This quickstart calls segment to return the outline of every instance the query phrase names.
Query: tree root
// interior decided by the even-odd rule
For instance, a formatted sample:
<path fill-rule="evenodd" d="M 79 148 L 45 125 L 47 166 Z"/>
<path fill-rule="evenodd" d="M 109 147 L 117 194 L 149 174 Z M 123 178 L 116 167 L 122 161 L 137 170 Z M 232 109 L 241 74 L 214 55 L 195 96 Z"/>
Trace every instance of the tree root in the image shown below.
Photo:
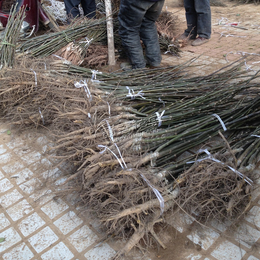
<path fill-rule="evenodd" d="M 135 214 L 140 214 L 140 213 L 152 208 L 160 207 L 160 203 L 158 199 L 154 199 L 139 205 L 135 206 L 131 208 L 126 209 L 116 215 L 113 216 L 103 221 L 108 221 L 117 220 L 128 215 Z M 168 196 L 164 197 L 165 207 L 169 207 L 174 205 L 174 203 L 173 199 L 175 199 L 177 195 L 177 192 L 176 195 Z"/>
<path fill-rule="evenodd" d="M 130 252 L 132 248 L 136 246 L 146 233 L 150 233 L 159 244 L 165 249 L 167 248 L 156 234 L 154 230 L 154 226 L 155 224 L 163 221 L 163 220 L 160 216 L 160 212 L 156 211 L 152 220 L 145 224 L 140 224 L 138 229 L 135 228 L 135 232 L 131 237 L 123 248 L 119 251 L 117 253 L 112 259 L 113 260 L 117 260 L 121 259 Z M 174 205 L 174 204 L 173 200 L 167 203 L 166 202 L 165 209 L 166 211 Z"/>
<path fill-rule="evenodd" d="M 139 227 L 128 241 L 126 245 L 118 252 L 117 253 L 112 259 L 113 260 L 121 260 L 126 254 L 130 252 L 133 247 L 135 247 L 144 236 L 145 234 L 145 228 L 144 226 L 140 227 L 139 225 Z"/>

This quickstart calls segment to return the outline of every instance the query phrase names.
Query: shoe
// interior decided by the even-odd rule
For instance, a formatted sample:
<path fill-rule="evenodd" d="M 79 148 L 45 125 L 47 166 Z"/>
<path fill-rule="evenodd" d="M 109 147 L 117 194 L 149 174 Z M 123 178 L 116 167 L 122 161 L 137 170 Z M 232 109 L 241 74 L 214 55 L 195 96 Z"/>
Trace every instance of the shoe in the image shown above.
<path fill-rule="evenodd" d="M 132 70 L 132 65 L 128 62 L 123 62 L 120 64 L 120 68 L 124 71 L 127 71 Z"/>
<path fill-rule="evenodd" d="M 176 39 L 180 40 L 185 40 L 189 37 L 184 33 L 179 37 Z"/>
<path fill-rule="evenodd" d="M 152 69 L 156 69 L 161 67 L 161 64 L 153 64 L 155 65 L 151 64 L 149 64 L 148 63 L 147 68 Z"/>
<path fill-rule="evenodd" d="M 209 41 L 209 39 L 201 37 L 199 37 L 195 39 L 191 44 L 193 46 L 199 46 Z"/>
<path fill-rule="evenodd" d="M 181 40 L 182 41 L 192 39 L 196 39 L 196 37 L 192 35 L 187 35 L 184 33 L 179 37 L 178 36 L 177 40 Z"/>

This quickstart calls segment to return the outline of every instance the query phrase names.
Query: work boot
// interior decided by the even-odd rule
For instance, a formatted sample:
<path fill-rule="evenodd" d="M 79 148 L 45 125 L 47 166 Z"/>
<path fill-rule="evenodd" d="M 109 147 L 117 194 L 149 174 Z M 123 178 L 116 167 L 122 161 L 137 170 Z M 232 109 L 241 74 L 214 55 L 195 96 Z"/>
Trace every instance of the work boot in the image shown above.
<path fill-rule="evenodd" d="M 199 46 L 209 41 L 209 39 L 201 37 L 199 37 L 195 39 L 191 44 L 193 46 Z"/>

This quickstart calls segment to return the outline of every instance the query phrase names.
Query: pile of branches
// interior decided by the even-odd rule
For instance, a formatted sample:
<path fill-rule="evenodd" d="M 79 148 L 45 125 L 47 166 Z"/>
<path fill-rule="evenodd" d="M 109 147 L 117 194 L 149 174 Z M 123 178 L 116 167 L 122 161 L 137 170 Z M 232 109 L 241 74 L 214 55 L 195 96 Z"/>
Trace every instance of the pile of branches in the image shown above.
<path fill-rule="evenodd" d="M 109 65 L 108 64 L 108 51 L 107 46 L 103 45 L 97 45 L 99 44 L 94 45 L 94 44 L 88 48 L 86 56 L 81 66 L 93 68 L 91 67 L 100 68 L 103 66 Z"/>
<path fill-rule="evenodd" d="M 24 15 L 22 9 L 15 19 L 10 16 L 10 21 L 7 27 L 1 50 L 1 66 L 12 66 L 14 62 L 14 55 L 15 51 L 35 57 L 46 57 L 54 54 L 76 65 L 82 65 L 82 64 L 94 67 L 107 64 L 108 59 L 107 50 L 103 49 L 107 42 L 106 27 L 106 18 L 105 14 L 98 19 L 89 19 L 83 18 L 75 20 L 67 29 L 57 32 L 41 35 L 23 41 L 21 41 L 16 51 L 15 49 Z M 179 43 L 173 38 L 174 21 L 175 17 L 171 13 L 163 12 L 158 22 L 158 29 L 160 46 L 162 51 L 176 55 L 179 55 Z M 115 43 L 116 47 L 120 49 L 122 48 L 118 33 L 118 21 L 116 16 L 114 19 Z M 119 8 L 119 1 L 115 1 L 114 5 L 116 9 Z M 95 46 L 88 51 L 88 48 L 95 42 Z M 97 48 L 97 43 L 99 44 L 99 48 Z"/>
<path fill-rule="evenodd" d="M 156 23 L 157 23 L 157 28 L 159 35 L 164 36 L 166 36 L 172 39 L 173 39 L 176 34 L 176 24 L 177 18 L 173 13 L 166 11 L 162 11 Z"/>
<path fill-rule="evenodd" d="M 98 44 L 90 44 L 88 47 L 86 42 L 82 41 L 81 44 L 80 44 L 71 43 L 54 54 L 61 58 L 64 59 L 74 65 L 78 65 L 89 68 L 99 68 L 108 64 L 108 51 L 107 46 Z"/>
<path fill-rule="evenodd" d="M 93 66 L 107 63 L 107 52 L 102 52 L 107 43 L 105 8 L 103 11 L 102 6 L 105 4 L 101 2 L 97 5 L 102 15 L 97 19 L 87 19 L 83 18 L 73 21 L 69 27 L 59 32 L 57 32 L 40 35 L 24 41 L 18 46 L 18 52 L 35 57 L 46 57 L 54 54 L 59 56 L 64 59 L 66 59 L 76 65 L 87 64 Z M 173 36 L 176 18 L 170 13 L 164 11 L 158 21 L 158 29 L 160 46 L 162 51 L 176 55 L 180 52 L 178 43 Z M 116 14 L 113 20 L 114 26 L 114 41 L 117 49 L 122 49 L 121 43 L 118 32 L 118 20 Z M 89 53 L 93 54 L 93 52 L 87 49 L 93 44 L 92 50 L 97 48 L 97 43 L 99 47 L 98 55 L 101 50 L 102 54 L 95 57 L 99 60 L 93 63 L 94 56 L 88 57 Z M 118 3 L 120 1 L 115 1 L 116 8 L 119 8 Z"/>
<path fill-rule="evenodd" d="M 62 31 L 41 35 L 27 40 L 21 43 L 18 47 L 18 51 L 34 57 L 46 57 L 59 51 L 63 48 L 71 47 L 67 44 L 74 44 L 79 48 L 79 52 L 82 53 L 89 47 L 90 43 L 101 41 L 106 37 L 106 23 L 105 18 L 99 19 L 91 19 L 83 18 L 78 20 L 73 23 L 66 29 Z"/>
<path fill-rule="evenodd" d="M 199 162 L 194 165 L 188 170 L 181 174 L 178 180 L 178 186 L 180 191 L 177 202 L 181 209 L 188 214 L 202 223 L 206 223 L 212 219 L 216 219 L 225 223 L 226 220 L 238 220 L 242 214 L 244 214 L 250 205 L 252 186 L 237 176 L 237 175 L 230 167 L 234 169 L 234 162 L 230 160 L 233 156 L 232 152 L 227 151 L 223 154 L 219 153 L 215 155 L 216 158 L 220 157 L 222 163 L 208 159 Z"/>
<path fill-rule="evenodd" d="M 160 49 L 166 53 L 170 53 L 174 55 L 178 55 L 180 51 L 180 47 L 182 47 L 178 41 L 176 37 L 177 34 L 176 29 L 176 25 L 177 17 L 172 13 L 167 11 L 163 11 L 158 19 L 156 23 L 159 37 Z"/>
<path fill-rule="evenodd" d="M 24 19 L 25 17 L 25 10 L 26 9 L 22 8 L 17 12 L 16 11 L 17 4 L 14 6 L 12 6 L 6 27 L 3 38 L 0 43 L 0 70 L 4 67 L 12 67 L 14 64 L 14 59 L 16 48 L 17 41 L 20 34 L 20 30 Z"/>
<path fill-rule="evenodd" d="M 166 247 L 154 232 L 154 225 L 163 220 L 161 216 L 170 209 L 179 205 L 187 212 L 200 220 L 213 217 L 220 218 L 236 218 L 242 214 L 250 203 L 250 192 L 253 185 L 246 167 L 251 166 L 252 170 L 259 160 L 259 140 L 260 101 L 258 87 L 250 100 L 246 98 L 249 89 L 258 86 L 254 80 L 257 76 L 244 80 L 237 66 L 205 77 L 186 78 L 182 76 L 184 65 L 180 68 L 176 67 L 160 68 L 152 70 L 139 70 L 115 74 L 107 74 L 65 63 L 60 60 L 32 60 L 29 65 L 27 60 L 21 62 L 18 69 L 6 69 L 0 75 L 2 85 L 0 91 L 0 104 L 2 116 L 23 128 L 30 126 L 43 127 L 50 129 L 57 144 L 53 149 L 57 154 L 55 158 L 70 162 L 77 167 L 64 184 L 70 191 L 79 189 L 77 185 L 81 185 L 80 198 L 102 222 L 108 233 L 129 239 L 125 247 L 117 253 L 116 258 L 120 258 L 149 235 L 162 246 Z M 227 141 L 212 142 L 212 138 L 219 135 L 219 131 L 223 131 L 220 121 L 213 114 L 218 114 L 227 128 L 225 132 Z M 232 163 L 224 160 L 223 156 L 229 157 L 228 152 L 238 150 Z M 206 145 L 209 155 L 197 150 Z M 231 85 L 231 78 L 241 79 Z M 211 212 L 214 206 L 218 206 L 218 212 Z M 200 185 L 205 181 L 209 186 Z M 209 195 L 207 187 L 212 187 Z M 193 169 L 188 170 L 193 163 Z M 221 190 L 215 189 L 219 185 Z"/>

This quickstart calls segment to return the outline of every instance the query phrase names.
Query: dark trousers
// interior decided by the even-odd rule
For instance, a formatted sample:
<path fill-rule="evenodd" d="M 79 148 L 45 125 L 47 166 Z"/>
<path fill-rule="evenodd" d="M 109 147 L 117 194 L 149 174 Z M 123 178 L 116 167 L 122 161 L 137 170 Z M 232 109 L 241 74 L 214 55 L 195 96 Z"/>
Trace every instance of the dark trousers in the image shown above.
<path fill-rule="evenodd" d="M 164 0 L 154 2 L 143 0 L 121 0 L 119 15 L 118 17 L 119 21 L 119 33 L 123 46 L 132 65 L 134 69 L 137 68 L 143 68 L 146 66 L 146 62 L 152 66 L 159 66 L 161 61 L 161 55 L 157 31 L 156 25 L 155 23 L 161 13 L 164 2 Z M 140 41 L 141 39 L 145 47 L 146 60 L 145 60 L 142 46 Z"/>
<path fill-rule="evenodd" d="M 184 8 L 185 6 L 187 25 L 187 29 L 185 30 L 185 34 L 191 36 L 191 38 L 196 38 L 197 34 L 200 38 L 201 37 L 209 39 L 211 35 L 211 15 L 210 4 L 210 0 L 184 0 Z"/>
<path fill-rule="evenodd" d="M 79 4 L 81 4 L 84 14 L 85 17 L 91 18 L 95 17 L 96 13 L 96 7 L 95 0 L 64 0 L 66 11 L 68 16 L 75 18 L 75 17 L 80 16 L 79 8 Z"/>

